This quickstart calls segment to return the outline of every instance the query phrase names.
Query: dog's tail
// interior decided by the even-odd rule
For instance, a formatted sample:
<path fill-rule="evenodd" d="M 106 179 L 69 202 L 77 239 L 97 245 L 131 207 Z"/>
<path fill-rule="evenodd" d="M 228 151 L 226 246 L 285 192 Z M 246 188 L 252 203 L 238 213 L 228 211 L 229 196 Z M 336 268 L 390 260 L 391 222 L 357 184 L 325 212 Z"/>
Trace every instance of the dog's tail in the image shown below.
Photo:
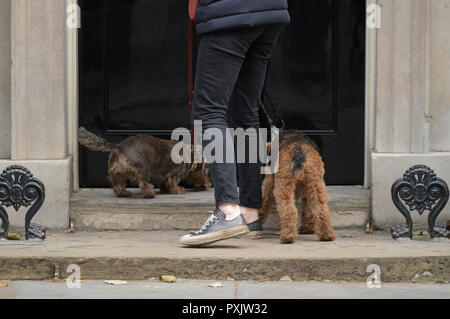
<path fill-rule="evenodd" d="M 83 127 L 80 127 L 78 131 L 79 141 L 80 144 L 86 147 L 91 150 L 95 151 L 106 152 L 112 152 L 116 149 L 116 145 L 107 141 L 104 139 L 88 131 Z"/>
<path fill-rule="evenodd" d="M 293 167 L 292 172 L 294 175 L 298 174 L 302 171 L 303 171 L 306 160 L 306 154 L 303 148 L 301 146 L 293 150 L 292 157 L 292 163 Z"/>

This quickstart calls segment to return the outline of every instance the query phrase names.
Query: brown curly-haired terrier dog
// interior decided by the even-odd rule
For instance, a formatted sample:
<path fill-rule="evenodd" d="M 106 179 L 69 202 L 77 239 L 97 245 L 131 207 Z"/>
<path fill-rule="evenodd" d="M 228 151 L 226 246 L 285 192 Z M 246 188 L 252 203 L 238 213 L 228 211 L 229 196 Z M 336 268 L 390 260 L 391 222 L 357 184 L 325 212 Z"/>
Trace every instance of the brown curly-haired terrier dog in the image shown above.
<path fill-rule="evenodd" d="M 273 175 L 267 175 L 263 184 L 263 203 L 260 212 L 260 218 L 263 223 L 275 201 L 282 225 L 281 243 L 294 243 L 298 233 L 297 223 L 298 219 L 298 212 L 295 201 L 302 198 L 301 211 L 301 221 L 300 234 L 316 234 L 321 241 L 332 241 L 336 239 L 331 223 L 324 178 L 325 171 L 323 162 L 315 143 L 303 134 L 295 132 L 285 132 L 280 135 L 279 162 L 279 171 Z"/>
<path fill-rule="evenodd" d="M 179 182 L 191 176 L 189 175 L 195 173 L 190 179 L 195 186 L 208 187 L 208 180 L 200 177 L 202 172 L 198 173 L 199 169 L 204 172 L 206 171 L 205 166 L 187 163 L 177 164 L 172 161 L 171 154 L 173 146 L 180 142 L 177 141 L 165 140 L 146 135 L 139 135 L 130 137 L 117 144 L 113 144 L 81 127 L 79 130 L 79 143 L 93 151 L 110 152 L 108 173 L 108 178 L 112 185 L 114 193 L 119 197 L 128 197 L 133 194 L 127 190 L 127 181 L 138 184 L 145 198 L 154 198 L 156 194 L 150 182 L 161 189 L 161 193 L 176 194 L 181 194 L 185 193 L 185 189 L 179 185 Z"/>

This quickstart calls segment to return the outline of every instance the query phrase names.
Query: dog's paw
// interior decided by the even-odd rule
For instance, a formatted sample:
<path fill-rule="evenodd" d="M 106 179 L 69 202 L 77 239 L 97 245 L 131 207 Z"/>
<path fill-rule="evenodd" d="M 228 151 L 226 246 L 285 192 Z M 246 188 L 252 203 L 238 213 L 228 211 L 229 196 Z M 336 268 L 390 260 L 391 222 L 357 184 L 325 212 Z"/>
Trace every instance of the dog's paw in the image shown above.
<path fill-rule="evenodd" d="M 178 186 L 177 186 L 176 190 L 176 194 L 184 194 L 186 193 L 186 189 L 184 187 Z"/>
<path fill-rule="evenodd" d="M 119 191 L 121 192 L 117 192 L 115 193 L 117 197 L 125 198 L 130 197 L 132 197 L 132 193 L 129 191 Z"/>
<path fill-rule="evenodd" d="M 320 241 L 325 242 L 335 241 L 336 237 L 334 234 L 327 234 L 329 235 L 324 235 L 319 238 Z"/>
<path fill-rule="evenodd" d="M 281 234 L 280 238 L 280 242 L 283 244 L 290 244 L 295 243 L 297 236 L 297 234 Z"/>
<path fill-rule="evenodd" d="M 180 186 L 175 186 L 173 187 L 162 187 L 161 189 L 161 193 L 166 194 L 185 194 L 186 192 L 185 188 Z"/>
<path fill-rule="evenodd" d="M 156 193 L 152 191 L 150 192 L 151 191 L 147 191 L 143 192 L 143 197 L 149 199 L 155 198 L 156 197 Z"/>

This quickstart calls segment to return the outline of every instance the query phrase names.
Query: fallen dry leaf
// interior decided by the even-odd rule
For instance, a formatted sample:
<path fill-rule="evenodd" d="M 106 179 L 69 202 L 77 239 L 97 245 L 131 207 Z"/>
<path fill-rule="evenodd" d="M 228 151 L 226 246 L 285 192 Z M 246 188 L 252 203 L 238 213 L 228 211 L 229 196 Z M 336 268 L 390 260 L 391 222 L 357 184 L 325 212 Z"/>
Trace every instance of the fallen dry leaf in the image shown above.
<path fill-rule="evenodd" d="M 56 234 L 51 234 L 51 237 L 58 237 L 58 235 Z"/>
<path fill-rule="evenodd" d="M 58 283 L 66 282 L 66 280 L 64 279 L 53 278 L 55 279 L 50 279 L 48 280 L 49 282 Z"/>
<path fill-rule="evenodd" d="M 427 236 L 428 234 L 428 232 L 426 231 L 421 230 L 423 231 L 418 231 L 413 234 L 416 236 Z"/>
<path fill-rule="evenodd" d="M 19 233 L 15 233 L 13 232 L 8 234 L 8 239 L 11 240 L 17 240 L 17 241 L 21 240 L 21 235 Z"/>
<path fill-rule="evenodd" d="M 164 276 L 159 276 L 159 281 L 167 283 L 174 283 L 176 281 L 176 277 L 174 276 L 162 275 Z"/>
<path fill-rule="evenodd" d="M 213 283 L 209 285 L 209 287 L 214 288 L 219 288 L 224 287 L 222 286 L 224 285 L 219 282 L 215 282 L 217 283 Z"/>
<path fill-rule="evenodd" d="M 284 276 L 286 277 L 283 277 L 279 280 L 282 281 L 292 281 L 292 279 L 288 276 Z"/>
<path fill-rule="evenodd" d="M 4 283 L 0 283 L 0 288 L 4 288 L 8 287 L 8 284 Z"/>
<path fill-rule="evenodd" d="M 104 283 L 110 285 L 126 285 L 127 283 L 127 281 L 115 280 L 105 280 Z"/>
<path fill-rule="evenodd" d="M 268 282 L 271 280 L 269 278 L 266 278 L 258 280 L 258 282 Z"/>

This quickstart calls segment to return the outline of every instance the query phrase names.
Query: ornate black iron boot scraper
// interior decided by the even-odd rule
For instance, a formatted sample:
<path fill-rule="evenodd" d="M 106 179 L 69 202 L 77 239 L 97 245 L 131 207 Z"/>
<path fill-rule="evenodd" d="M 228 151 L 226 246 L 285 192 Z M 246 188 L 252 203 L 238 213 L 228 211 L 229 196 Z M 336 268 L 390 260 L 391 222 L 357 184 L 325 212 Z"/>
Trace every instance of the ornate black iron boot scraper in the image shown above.
<path fill-rule="evenodd" d="M 445 181 L 437 177 L 434 171 L 430 168 L 424 165 L 418 165 L 412 167 L 405 172 L 402 178 L 398 180 L 393 184 L 391 192 L 394 203 L 397 208 L 406 219 L 406 224 L 397 225 L 391 229 L 392 237 L 396 239 L 403 237 L 409 237 L 411 240 L 413 236 L 413 224 L 411 216 L 409 212 L 416 210 L 421 215 L 427 210 L 429 211 L 428 222 L 428 232 L 432 238 L 445 237 L 450 238 L 450 231 L 446 230 L 445 225 L 435 225 L 436 220 L 449 200 L 449 189 Z"/>
<path fill-rule="evenodd" d="M 43 183 L 34 177 L 29 170 L 21 166 L 10 166 L 4 170 L 0 177 L 0 218 L 2 222 L 0 230 L 0 238 L 8 238 L 9 224 L 9 217 L 4 207 L 8 207 L 12 206 L 18 212 L 21 206 L 26 207 L 32 205 L 25 215 L 25 223 L 26 239 L 40 239 L 44 240 L 46 237 L 46 228 L 37 224 L 32 224 L 31 221 L 43 204 L 45 199 L 45 188 Z"/>

